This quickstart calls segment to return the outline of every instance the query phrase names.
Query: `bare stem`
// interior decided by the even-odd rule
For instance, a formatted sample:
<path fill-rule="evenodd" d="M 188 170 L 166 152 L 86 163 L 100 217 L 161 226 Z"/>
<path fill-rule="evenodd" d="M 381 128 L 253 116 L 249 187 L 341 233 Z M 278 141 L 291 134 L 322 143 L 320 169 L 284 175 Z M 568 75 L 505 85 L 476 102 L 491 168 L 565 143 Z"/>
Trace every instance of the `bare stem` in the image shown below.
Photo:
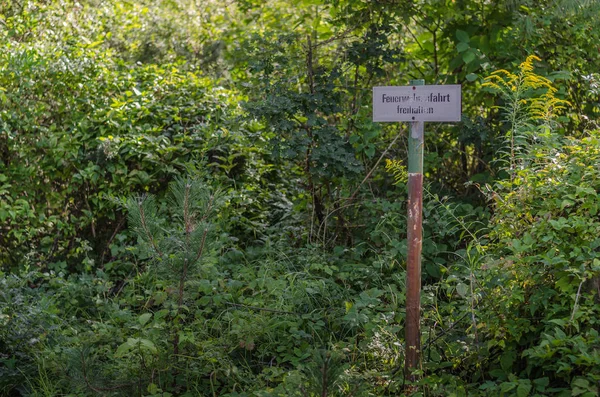
<path fill-rule="evenodd" d="M 199 260 L 202 257 L 208 231 L 207 227 L 206 229 L 205 227 L 203 234 L 200 246 L 199 245 L 199 249 L 195 258 L 195 261 Z"/>
<path fill-rule="evenodd" d="M 88 378 L 87 370 L 85 358 L 81 350 L 80 356 L 82 367 L 82 371 L 83 379 L 87 387 L 91 390 L 97 393 L 101 393 L 109 391 L 112 391 L 128 387 L 135 383 L 123 384 L 110 387 L 100 387 L 92 385 Z"/>
<path fill-rule="evenodd" d="M 570 319 L 571 323 L 574 319 L 574 317 L 578 307 L 578 299 L 579 301 L 582 286 L 586 280 L 587 279 L 583 279 L 579 285 L 578 290 L 576 296 L 575 302 L 572 314 Z"/>

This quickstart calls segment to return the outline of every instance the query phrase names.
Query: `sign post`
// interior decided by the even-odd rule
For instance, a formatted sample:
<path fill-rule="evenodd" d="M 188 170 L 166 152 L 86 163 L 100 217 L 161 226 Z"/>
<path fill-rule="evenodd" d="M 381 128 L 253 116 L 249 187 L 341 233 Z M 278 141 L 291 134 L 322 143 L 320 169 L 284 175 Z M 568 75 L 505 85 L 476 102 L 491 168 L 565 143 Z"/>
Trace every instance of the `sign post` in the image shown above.
<path fill-rule="evenodd" d="M 424 121 L 461 121 L 461 85 L 424 85 L 424 80 L 411 80 L 411 86 L 397 87 L 373 87 L 373 121 L 380 122 L 409 121 L 410 125 L 408 141 L 408 176 L 407 263 L 405 339 L 405 375 L 413 381 L 412 372 L 418 368 L 420 348 L 420 302 L 421 280 L 422 222 L 423 172 Z"/>

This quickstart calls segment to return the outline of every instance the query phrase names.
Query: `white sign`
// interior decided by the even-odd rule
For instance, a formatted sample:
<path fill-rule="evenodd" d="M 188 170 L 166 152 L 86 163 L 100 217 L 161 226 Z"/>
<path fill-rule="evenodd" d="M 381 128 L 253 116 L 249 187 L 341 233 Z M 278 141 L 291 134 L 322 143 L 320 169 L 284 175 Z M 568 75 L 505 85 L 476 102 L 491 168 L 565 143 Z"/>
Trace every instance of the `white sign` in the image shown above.
<path fill-rule="evenodd" d="M 461 120 L 461 85 L 418 85 L 414 86 L 390 86 L 373 88 L 373 122 L 414 121 L 425 121 L 448 122 Z"/>

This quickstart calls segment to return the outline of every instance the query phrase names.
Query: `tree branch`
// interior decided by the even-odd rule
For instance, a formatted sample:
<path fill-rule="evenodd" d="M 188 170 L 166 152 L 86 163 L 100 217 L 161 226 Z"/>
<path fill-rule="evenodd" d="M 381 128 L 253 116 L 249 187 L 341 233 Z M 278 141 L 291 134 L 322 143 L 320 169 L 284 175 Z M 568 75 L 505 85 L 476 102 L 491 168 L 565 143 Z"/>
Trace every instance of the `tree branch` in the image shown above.
<path fill-rule="evenodd" d="M 392 141 L 384 151 L 379 158 L 376 163 L 372 168 L 367 174 L 354 192 L 348 199 L 348 201 L 352 201 L 355 197 L 360 189 L 360 188 L 370 177 L 376 168 L 377 168 L 381 161 L 396 142 L 399 138 L 405 132 L 404 128 Z"/>

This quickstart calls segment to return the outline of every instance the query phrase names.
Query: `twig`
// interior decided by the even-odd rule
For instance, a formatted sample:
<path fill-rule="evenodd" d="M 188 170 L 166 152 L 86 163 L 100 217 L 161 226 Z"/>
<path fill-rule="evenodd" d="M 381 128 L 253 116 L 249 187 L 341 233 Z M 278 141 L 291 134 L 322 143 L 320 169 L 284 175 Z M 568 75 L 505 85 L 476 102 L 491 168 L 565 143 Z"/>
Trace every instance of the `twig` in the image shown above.
<path fill-rule="evenodd" d="M 92 230 L 92 237 L 96 238 L 96 225 L 94 221 L 94 215 L 92 211 L 92 207 L 90 206 L 90 202 L 88 198 L 90 192 L 90 188 L 87 182 L 85 182 L 85 193 L 83 196 L 84 202 L 85 200 L 85 205 L 90 213 L 90 223 Z"/>
<path fill-rule="evenodd" d="M 353 201 L 353 200 L 363 184 L 368 180 L 376 168 L 377 168 L 381 161 L 396 142 L 399 138 L 403 134 L 405 130 L 404 130 L 397 134 L 397 135 L 388 146 L 384 151 L 379 158 L 376 163 L 367 174 L 365 177 L 348 200 L 349 201 Z"/>
<path fill-rule="evenodd" d="M 322 388 L 321 397 L 327 397 L 328 383 L 328 372 L 327 374 L 329 359 L 326 355 L 321 372 L 322 372 Z"/>
<path fill-rule="evenodd" d="M 585 278 L 584 278 L 579 285 L 578 290 L 576 296 L 575 302 L 572 314 L 570 319 L 571 323 L 574 319 L 575 314 L 578 307 L 578 301 L 579 299 L 582 286 L 586 280 Z"/>
<path fill-rule="evenodd" d="M 97 393 L 100 393 L 108 391 L 112 391 L 120 389 L 131 386 L 136 382 L 132 383 L 118 385 L 110 387 L 97 387 L 92 385 L 89 380 L 87 376 L 87 370 L 85 362 L 85 358 L 83 355 L 83 351 L 81 351 L 80 354 L 82 369 L 83 380 L 88 388 Z"/>
<path fill-rule="evenodd" d="M 327 214 L 324 219 L 319 226 L 318 230 L 317 231 L 317 237 L 319 237 L 321 233 L 321 228 L 324 227 L 323 237 L 323 241 L 325 241 L 327 229 L 327 221 L 330 216 L 337 212 L 354 205 L 353 203 L 349 203 L 349 204 L 344 205 L 334 209 Z"/>
<path fill-rule="evenodd" d="M 125 220 L 125 216 L 122 216 L 114 230 L 111 236 L 107 242 L 106 246 L 102 254 L 100 262 L 102 264 L 104 264 L 104 260 L 105 256 L 109 249 L 110 245 L 116 236 L 116 235 L 122 226 Z"/>
<path fill-rule="evenodd" d="M 422 51 L 425 51 L 423 47 L 416 36 L 413 33 L 407 25 L 406 29 L 413 38 L 418 45 Z"/>
<path fill-rule="evenodd" d="M 200 246 L 197 254 L 195 258 L 195 261 L 199 260 L 201 257 L 202 256 L 205 245 L 208 230 L 209 229 L 205 228 L 203 234 Z"/>
<path fill-rule="evenodd" d="M 475 284 L 473 271 L 470 271 L 470 276 L 471 308 L 471 320 L 473 324 L 473 329 L 475 342 L 476 344 L 479 342 L 478 339 L 477 324 L 475 314 L 475 309 L 474 288 L 474 284 Z M 478 348 L 478 356 L 480 350 Z"/>
<path fill-rule="evenodd" d="M 277 309 L 265 308 L 260 307 L 241 304 L 230 302 L 223 302 L 226 304 L 234 307 L 238 307 L 252 310 L 269 312 L 279 314 L 285 314 L 298 316 L 302 316 L 302 313 L 293 312 L 278 310 Z"/>
<path fill-rule="evenodd" d="M 304 397 L 308 397 L 308 393 L 307 392 L 303 386 L 304 385 L 300 385 L 300 387 L 299 387 L 301 392 L 303 396 Z"/>
<path fill-rule="evenodd" d="M 345 38 L 346 35 L 350 33 L 354 30 L 358 28 L 358 25 L 350 27 L 343 32 L 326 40 L 316 43 L 315 43 L 314 47 L 317 47 L 328 44 L 336 40 Z"/>
<path fill-rule="evenodd" d="M 430 341 L 426 344 L 424 349 L 427 349 L 431 345 L 441 338 L 446 334 L 449 332 L 465 318 L 471 314 L 470 310 L 469 312 L 466 312 L 448 328 L 446 329 L 442 329 L 441 334 L 440 334 L 432 340 Z M 474 307 L 475 308 L 478 306 L 479 302 L 477 302 Z"/>

